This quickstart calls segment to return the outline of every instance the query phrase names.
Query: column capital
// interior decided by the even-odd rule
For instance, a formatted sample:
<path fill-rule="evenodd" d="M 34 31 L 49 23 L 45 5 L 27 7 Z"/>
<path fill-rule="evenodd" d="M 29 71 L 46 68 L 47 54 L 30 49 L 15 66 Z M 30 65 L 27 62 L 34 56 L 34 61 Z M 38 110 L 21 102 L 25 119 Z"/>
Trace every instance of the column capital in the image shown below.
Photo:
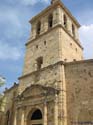
<path fill-rule="evenodd" d="M 54 125 L 58 125 L 58 95 L 56 93 L 54 103 Z"/>
<path fill-rule="evenodd" d="M 26 106 L 23 106 L 22 109 L 24 112 L 26 110 Z"/>

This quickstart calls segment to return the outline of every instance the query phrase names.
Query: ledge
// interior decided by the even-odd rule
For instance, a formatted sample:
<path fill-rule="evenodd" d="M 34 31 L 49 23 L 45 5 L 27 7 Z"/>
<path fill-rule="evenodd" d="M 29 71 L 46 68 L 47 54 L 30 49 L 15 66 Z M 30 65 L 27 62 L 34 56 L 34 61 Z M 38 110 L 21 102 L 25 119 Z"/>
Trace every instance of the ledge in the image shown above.
<path fill-rule="evenodd" d="M 64 65 L 72 65 L 84 63 L 93 63 L 93 59 L 88 59 L 90 60 L 83 60 L 70 62 L 65 62 Z"/>
<path fill-rule="evenodd" d="M 30 75 L 38 73 L 45 70 L 45 69 L 52 68 L 57 65 L 59 64 L 62 65 L 65 63 L 62 61 L 60 61 L 54 64 L 49 65 L 46 67 L 39 69 L 41 70 L 34 71 L 30 73 L 24 75 L 18 78 L 19 80 L 26 77 L 30 76 Z"/>

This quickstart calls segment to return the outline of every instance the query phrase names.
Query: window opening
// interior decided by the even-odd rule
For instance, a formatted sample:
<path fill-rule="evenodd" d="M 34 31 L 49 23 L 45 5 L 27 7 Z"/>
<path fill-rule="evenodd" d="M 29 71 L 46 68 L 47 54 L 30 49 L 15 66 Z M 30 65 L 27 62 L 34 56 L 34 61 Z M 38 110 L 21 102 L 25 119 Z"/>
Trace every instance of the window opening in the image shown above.
<path fill-rule="evenodd" d="M 64 27 L 67 28 L 67 18 L 65 14 L 64 17 Z"/>
<path fill-rule="evenodd" d="M 37 35 L 39 35 L 41 30 L 41 24 L 40 20 L 37 24 Z"/>
<path fill-rule="evenodd" d="M 48 20 L 48 25 L 50 29 L 53 25 L 53 15 L 51 15 L 53 14 L 49 15 Z"/>
<path fill-rule="evenodd" d="M 39 57 L 37 60 L 37 70 L 41 69 L 42 67 L 43 61 L 43 57 Z"/>

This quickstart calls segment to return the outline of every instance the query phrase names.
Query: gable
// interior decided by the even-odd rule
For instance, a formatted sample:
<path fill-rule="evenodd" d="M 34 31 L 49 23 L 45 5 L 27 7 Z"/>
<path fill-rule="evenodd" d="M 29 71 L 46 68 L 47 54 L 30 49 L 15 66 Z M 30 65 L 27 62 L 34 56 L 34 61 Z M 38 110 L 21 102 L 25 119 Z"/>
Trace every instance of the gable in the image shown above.
<path fill-rule="evenodd" d="M 42 87 L 38 86 L 31 86 L 28 88 L 22 93 L 23 97 L 30 97 L 42 95 L 43 92 L 44 94 L 44 91 Z"/>
<path fill-rule="evenodd" d="M 43 96 L 54 95 L 55 93 L 59 93 L 57 92 L 59 91 L 51 87 L 47 87 L 40 85 L 31 85 L 30 87 L 26 88 L 20 96 L 21 97 L 25 98 L 30 97 L 39 97 Z"/>

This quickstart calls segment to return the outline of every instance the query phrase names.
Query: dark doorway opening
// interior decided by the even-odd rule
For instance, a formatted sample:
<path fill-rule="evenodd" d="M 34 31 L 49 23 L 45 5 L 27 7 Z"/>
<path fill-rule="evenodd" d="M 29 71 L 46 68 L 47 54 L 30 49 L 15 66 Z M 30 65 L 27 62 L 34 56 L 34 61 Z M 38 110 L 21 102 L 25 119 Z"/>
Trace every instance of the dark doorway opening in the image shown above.
<path fill-rule="evenodd" d="M 28 114 L 28 118 L 27 125 L 43 125 L 43 116 L 41 111 L 39 110 L 41 109 L 34 109 L 33 111 Z"/>
<path fill-rule="evenodd" d="M 42 119 L 42 114 L 40 110 L 38 108 L 32 115 L 31 120 L 38 120 Z M 40 125 L 42 124 L 37 124 Z"/>

